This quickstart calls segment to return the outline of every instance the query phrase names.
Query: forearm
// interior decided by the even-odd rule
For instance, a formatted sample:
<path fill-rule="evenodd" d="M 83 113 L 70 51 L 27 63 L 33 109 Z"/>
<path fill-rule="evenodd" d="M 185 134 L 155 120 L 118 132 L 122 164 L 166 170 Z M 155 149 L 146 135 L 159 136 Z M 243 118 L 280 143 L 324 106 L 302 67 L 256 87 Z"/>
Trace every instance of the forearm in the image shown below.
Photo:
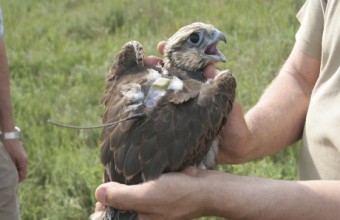
<path fill-rule="evenodd" d="M 245 158 L 249 160 L 257 159 L 262 156 L 272 154 L 297 141 L 301 137 L 308 108 L 311 90 L 307 92 L 303 91 L 302 86 L 303 82 L 291 75 L 287 67 L 283 67 L 280 73 L 264 93 L 258 103 L 245 114 L 245 119 L 249 129 L 250 135 L 249 151 Z"/>
<path fill-rule="evenodd" d="M 240 163 L 252 160 L 257 159 L 263 156 L 272 154 L 293 143 L 300 138 L 302 132 L 309 101 L 309 96 L 299 89 L 298 82 L 285 71 L 289 71 L 282 68 L 281 72 L 266 90 L 257 104 L 244 115 L 246 116 L 241 115 L 230 119 L 236 122 L 230 121 L 226 123 L 233 123 L 233 125 L 223 130 L 224 134 L 226 147 L 222 155 L 224 158 L 218 159 L 222 163 Z M 234 108 L 241 108 L 239 104 L 235 102 Z M 242 114 L 244 111 L 238 110 L 235 114 Z"/>
<path fill-rule="evenodd" d="M 14 124 L 12 108 L 10 98 L 10 86 L 9 73 L 7 59 L 3 39 L 0 38 L 0 107 L 1 105 L 0 112 L 0 130 L 5 131 L 13 131 L 14 129 Z"/>
<path fill-rule="evenodd" d="M 261 156 L 272 154 L 300 139 L 302 134 L 306 116 L 312 91 L 319 74 L 320 65 L 320 61 L 310 57 L 303 53 L 300 49 L 295 46 L 290 56 L 277 77 L 265 91 L 257 105 L 246 114 L 246 122 L 250 131 L 251 137 L 250 139 L 252 150 L 250 159 L 255 159 Z"/>
<path fill-rule="evenodd" d="M 306 219 L 310 220 L 317 219 L 340 219 L 340 183 L 337 181 L 311 181 L 297 182 L 277 180 L 264 179 L 253 177 L 234 176 L 236 175 L 222 173 L 213 175 L 206 183 L 210 190 L 207 192 L 209 200 L 205 203 L 211 205 L 208 209 L 208 215 L 217 215 L 232 219 L 297 219 L 301 220 Z"/>
<path fill-rule="evenodd" d="M 244 176 L 240 176 L 216 171 L 199 169 L 191 167 L 180 173 L 170 173 L 162 175 L 159 179 L 141 184 L 129 186 L 113 182 L 106 183 L 100 186 L 96 191 L 96 198 L 102 203 L 123 210 L 132 210 L 138 212 L 142 219 L 191 219 L 203 216 L 217 216 L 224 217 L 228 219 L 250 219 L 254 220 L 287 219 L 311 220 L 328 219 L 340 219 L 340 181 L 306 181 L 298 182 L 279 180 L 275 180 Z"/>
<path fill-rule="evenodd" d="M 218 161 L 221 163 L 239 163 L 259 158 L 263 156 L 272 154 L 293 143 L 301 137 L 311 94 L 319 73 L 320 61 L 314 59 L 305 55 L 299 48 L 294 47 L 292 53 L 278 75 L 265 91 L 257 104 L 247 112 L 243 119 L 243 112 L 239 104 L 235 102 L 233 110 L 229 116 L 226 127 L 223 131 L 223 145 L 220 149 Z"/>

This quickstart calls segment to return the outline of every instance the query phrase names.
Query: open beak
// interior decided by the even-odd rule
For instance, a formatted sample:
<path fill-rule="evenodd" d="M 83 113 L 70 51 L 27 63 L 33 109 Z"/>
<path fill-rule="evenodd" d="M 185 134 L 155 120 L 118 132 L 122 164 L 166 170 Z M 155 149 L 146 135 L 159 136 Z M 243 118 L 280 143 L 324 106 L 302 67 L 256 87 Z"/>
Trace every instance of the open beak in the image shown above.
<path fill-rule="evenodd" d="M 226 62 L 227 59 L 226 58 L 220 51 L 217 47 L 217 45 L 219 41 L 223 41 L 225 44 L 227 41 L 227 40 L 224 34 L 220 31 L 216 29 L 211 32 L 211 39 L 209 40 L 208 45 L 204 52 L 204 53 L 207 57 L 213 61 L 220 62 Z"/>

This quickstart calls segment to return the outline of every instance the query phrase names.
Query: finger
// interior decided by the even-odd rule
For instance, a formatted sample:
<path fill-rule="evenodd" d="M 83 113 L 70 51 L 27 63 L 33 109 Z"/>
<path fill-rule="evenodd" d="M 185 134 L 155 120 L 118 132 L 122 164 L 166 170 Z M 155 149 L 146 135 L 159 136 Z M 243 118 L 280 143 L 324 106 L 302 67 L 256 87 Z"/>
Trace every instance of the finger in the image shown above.
<path fill-rule="evenodd" d="M 205 67 L 204 71 L 203 71 L 206 78 L 208 79 L 212 79 L 216 76 L 218 71 L 216 69 L 216 63 L 211 63 L 213 64 L 210 64 L 206 67 Z"/>
<path fill-rule="evenodd" d="M 121 184 L 114 182 L 109 182 L 103 184 L 98 187 L 95 193 L 96 197 L 97 200 L 104 205 L 110 206 L 118 209 L 125 210 L 129 210 L 130 208 L 129 204 L 133 203 L 133 199 L 131 202 L 130 195 L 130 190 L 129 190 L 127 185 Z"/>
<path fill-rule="evenodd" d="M 111 183 L 111 182 L 109 183 L 105 183 L 101 185 L 97 188 L 95 192 L 95 196 L 98 202 L 102 203 L 103 205 L 107 205 L 108 202 L 106 198 L 107 194 L 107 188 L 111 186 L 114 187 L 116 186 L 114 185 L 119 183 L 113 183 L 115 182 Z"/>
<path fill-rule="evenodd" d="M 19 182 L 22 182 L 26 177 L 26 171 L 24 170 L 19 170 Z"/>
<path fill-rule="evenodd" d="M 105 205 L 101 204 L 103 203 L 97 202 L 96 201 L 95 208 L 95 212 L 102 211 L 106 210 L 105 209 Z"/>
<path fill-rule="evenodd" d="M 149 66 L 158 65 L 156 64 L 161 63 L 163 62 L 161 58 L 151 55 L 151 56 L 146 57 L 144 61 L 144 65 Z"/>
<path fill-rule="evenodd" d="M 158 51 L 162 54 L 164 54 L 164 50 L 166 43 L 166 41 L 162 41 L 158 43 L 157 47 Z"/>
<path fill-rule="evenodd" d="M 17 164 L 17 166 L 19 177 L 19 182 L 23 181 L 26 177 L 27 173 L 27 160 L 26 158 L 24 159 Z"/>
<path fill-rule="evenodd" d="M 146 66 L 150 66 L 160 64 L 158 63 L 163 63 L 163 60 L 160 58 L 152 55 L 147 57 L 146 57 L 144 61 L 144 63 Z M 164 48 L 166 44 L 166 41 L 162 41 L 158 43 L 157 47 L 158 51 L 162 54 L 164 54 Z"/>
<path fill-rule="evenodd" d="M 199 169 L 195 167 L 191 166 L 190 166 L 186 168 L 182 171 L 182 172 L 190 176 L 197 176 L 197 175 L 199 171 Z"/>

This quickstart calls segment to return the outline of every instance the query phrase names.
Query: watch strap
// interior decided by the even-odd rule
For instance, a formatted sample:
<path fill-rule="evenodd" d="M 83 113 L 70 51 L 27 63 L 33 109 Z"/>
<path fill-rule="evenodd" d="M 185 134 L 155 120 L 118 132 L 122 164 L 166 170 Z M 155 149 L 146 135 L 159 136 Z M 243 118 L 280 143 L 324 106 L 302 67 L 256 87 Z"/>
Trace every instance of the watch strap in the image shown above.
<path fill-rule="evenodd" d="M 15 127 L 15 131 L 9 132 L 0 132 L 0 139 L 4 140 L 15 139 L 20 139 L 20 129 L 17 127 Z"/>

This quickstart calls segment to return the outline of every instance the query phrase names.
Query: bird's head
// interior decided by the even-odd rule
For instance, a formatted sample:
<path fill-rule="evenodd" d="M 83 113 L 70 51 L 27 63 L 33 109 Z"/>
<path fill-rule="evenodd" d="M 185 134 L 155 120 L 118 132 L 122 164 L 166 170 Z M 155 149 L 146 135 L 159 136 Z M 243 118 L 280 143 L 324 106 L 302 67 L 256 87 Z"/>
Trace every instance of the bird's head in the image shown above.
<path fill-rule="evenodd" d="M 225 62 L 226 60 L 225 56 L 223 55 L 217 47 L 218 42 L 222 41 L 226 43 L 226 38 L 224 34 L 212 25 L 199 22 L 196 22 L 189 25 L 185 26 L 181 28 L 171 37 L 169 39 L 164 49 L 164 63 L 166 67 L 174 67 L 182 69 L 188 71 L 197 71 L 202 69 L 210 63 L 215 62 Z"/>

